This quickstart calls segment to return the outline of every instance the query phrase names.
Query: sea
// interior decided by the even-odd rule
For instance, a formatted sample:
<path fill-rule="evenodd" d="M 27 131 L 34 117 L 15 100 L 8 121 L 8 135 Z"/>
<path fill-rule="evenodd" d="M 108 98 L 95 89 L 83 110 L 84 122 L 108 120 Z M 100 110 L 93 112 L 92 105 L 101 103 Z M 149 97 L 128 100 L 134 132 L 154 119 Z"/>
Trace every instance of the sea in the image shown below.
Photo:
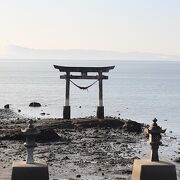
<path fill-rule="evenodd" d="M 90 60 L 86 61 L 78 60 L 28 60 L 30 59 L 23 60 L 14 59 L 10 60 L 0 60 L 0 108 L 3 108 L 5 104 L 10 104 L 10 108 L 17 112 L 21 110 L 20 114 L 26 117 L 33 118 L 62 118 L 63 114 L 63 107 L 65 104 L 65 80 L 59 77 L 65 73 L 59 71 L 52 66 L 54 65 L 71 66 L 114 66 L 116 67 L 103 75 L 108 75 L 108 80 L 103 80 L 103 96 L 105 112 L 105 116 L 110 116 L 137 121 L 142 123 L 151 124 L 154 118 L 158 118 L 158 123 L 163 129 L 167 129 L 168 132 L 172 132 L 178 136 L 180 136 L 180 61 L 117 61 L 109 60 L 105 61 L 101 60 Z M 71 83 L 70 88 L 70 95 L 71 117 L 74 118 L 79 117 L 96 116 L 96 111 L 98 104 L 98 83 L 96 83 L 87 90 L 82 90 L 78 88 Z M 96 81 L 94 80 L 73 80 L 73 82 L 80 86 L 87 86 Z M 42 106 L 38 108 L 30 108 L 28 103 L 36 101 L 42 104 Z M 44 116 L 40 115 L 45 112 Z"/>

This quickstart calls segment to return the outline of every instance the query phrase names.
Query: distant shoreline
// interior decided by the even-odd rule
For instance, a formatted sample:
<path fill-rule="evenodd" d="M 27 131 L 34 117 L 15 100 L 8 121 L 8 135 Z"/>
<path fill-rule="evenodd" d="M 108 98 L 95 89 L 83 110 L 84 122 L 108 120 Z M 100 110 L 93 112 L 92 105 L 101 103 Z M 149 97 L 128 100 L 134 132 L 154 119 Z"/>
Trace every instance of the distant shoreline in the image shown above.
<path fill-rule="evenodd" d="M 74 60 L 72 59 L 79 60 L 86 60 L 91 59 L 96 60 L 100 59 L 105 60 L 169 60 L 173 59 L 176 60 L 180 60 L 180 55 L 170 55 L 158 53 L 146 52 L 122 52 L 110 50 L 82 49 L 38 49 L 23 47 L 15 45 L 10 45 L 5 48 L 4 53 L 0 54 L 0 59 L 6 58 L 7 59 L 27 59 L 25 58 L 32 59 L 61 59 L 68 60 L 66 59 Z"/>

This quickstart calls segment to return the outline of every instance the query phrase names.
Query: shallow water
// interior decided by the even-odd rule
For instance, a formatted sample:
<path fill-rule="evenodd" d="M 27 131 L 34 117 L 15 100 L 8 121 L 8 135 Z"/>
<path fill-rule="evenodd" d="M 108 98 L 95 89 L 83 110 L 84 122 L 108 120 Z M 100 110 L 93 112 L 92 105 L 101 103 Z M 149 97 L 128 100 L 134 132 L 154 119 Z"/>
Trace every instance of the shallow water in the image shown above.
<path fill-rule="evenodd" d="M 62 117 L 62 109 L 64 105 L 65 87 L 65 81 L 59 78 L 60 72 L 53 67 L 53 64 L 72 66 L 101 66 L 116 65 L 115 69 L 108 73 L 109 80 L 104 80 L 104 97 L 105 115 L 110 116 L 118 116 L 123 118 L 127 118 L 146 123 L 151 123 L 151 120 L 156 117 L 159 121 L 159 125 L 168 130 L 166 131 L 173 131 L 175 134 L 180 135 L 180 127 L 179 125 L 180 113 L 179 109 L 180 105 L 180 62 L 142 62 L 138 61 L 134 62 L 130 61 L 73 61 L 51 60 L 0 60 L 0 109 L 7 103 L 11 104 L 11 108 L 15 110 L 21 109 L 21 114 L 32 117 L 41 117 L 40 113 L 43 112 L 50 114 L 42 117 Z M 98 103 L 98 83 L 97 83 L 87 91 L 83 91 L 71 84 L 70 102 L 72 111 L 72 117 L 83 117 L 92 115 L 96 115 L 96 107 Z M 36 101 L 41 103 L 43 107 L 37 108 L 29 108 L 28 106 L 31 101 Z M 75 80 L 77 84 L 86 86 L 95 81 L 92 80 Z"/>

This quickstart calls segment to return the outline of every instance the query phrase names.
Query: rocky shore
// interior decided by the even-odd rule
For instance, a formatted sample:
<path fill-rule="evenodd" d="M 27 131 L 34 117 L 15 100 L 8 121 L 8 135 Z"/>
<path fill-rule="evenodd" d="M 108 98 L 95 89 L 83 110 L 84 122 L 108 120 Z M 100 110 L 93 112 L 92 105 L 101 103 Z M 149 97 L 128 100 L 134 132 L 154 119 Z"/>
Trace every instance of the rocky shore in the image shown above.
<path fill-rule="evenodd" d="M 112 179 L 121 180 L 130 179 L 132 171 L 132 164 L 134 159 L 143 158 L 148 157 L 147 144 L 143 132 L 143 125 L 131 120 L 124 120 L 119 118 L 107 117 L 103 120 L 100 120 L 93 117 L 86 118 L 78 118 L 70 120 L 56 119 L 34 119 L 34 125 L 42 131 L 37 138 L 38 146 L 35 150 L 34 157 L 36 161 L 46 161 L 49 167 L 50 177 L 51 180 L 67 179 L 75 180 L 73 179 Z M 0 145 L 0 166 L 5 169 L 10 169 L 13 160 L 24 160 L 26 155 L 25 148 L 23 144 L 25 138 L 21 132 L 21 128 L 27 127 L 28 120 L 8 109 L 0 109 L 0 136 L 1 140 Z M 174 138 L 166 137 L 166 142 L 162 149 L 167 147 L 172 141 L 178 145 L 178 140 Z M 178 157 L 179 152 L 177 148 L 177 153 L 171 153 L 171 161 Z M 177 169 L 178 176 L 180 173 L 179 169 Z M 163 153 L 163 149 L 162 151 L 159 153 Z"/>

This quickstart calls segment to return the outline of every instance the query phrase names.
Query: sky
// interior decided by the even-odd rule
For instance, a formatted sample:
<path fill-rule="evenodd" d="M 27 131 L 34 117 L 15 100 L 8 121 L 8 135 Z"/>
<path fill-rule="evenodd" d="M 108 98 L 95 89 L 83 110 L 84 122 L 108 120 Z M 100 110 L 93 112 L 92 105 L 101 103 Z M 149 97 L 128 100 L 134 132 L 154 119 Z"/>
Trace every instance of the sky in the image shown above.
<path fill-rule="evenodd" d="M 11 45 L 16 45 L 24 47 L 39 49 L 88 49 L 127 52 L 147 52 L 164 54 L 169 55 L 180 55 L 180 0 L 93 0 L 12 0 L 0 0 L 0 52 L 2 52 L 4 46 Z"/>

